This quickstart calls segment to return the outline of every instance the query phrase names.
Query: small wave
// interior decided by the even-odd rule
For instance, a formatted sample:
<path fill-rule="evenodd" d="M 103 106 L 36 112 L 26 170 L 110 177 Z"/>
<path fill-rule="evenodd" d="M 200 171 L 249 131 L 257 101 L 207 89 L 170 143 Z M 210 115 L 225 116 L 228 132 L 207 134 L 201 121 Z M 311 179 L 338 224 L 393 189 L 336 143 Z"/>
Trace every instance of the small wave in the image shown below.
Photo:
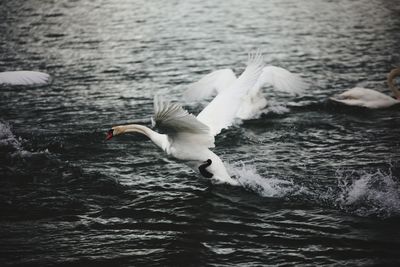
<path fill-rule="evenodd" d="M 63 160 L 59 155 L 50 153 L 47 149 L 27 151 L 26 146 L 32 143 L 31 138 L 23 139 L 14 134 L 9 123 L 0 120 L 0 211 L 3 219 L 34 219 L 79 214 L 84 211 L 97 207 L 97 203 L 106 203 L 107 199 L 115 199 L 124 193 L 124 188 L 114 178 L 95 171 L 86 171 L 80 167 Z M 92 200 L 89 205 L 84 200 L 89 194 Z"/>
<path fill-rule="evenodd" d="M 251 165 L 247 166 L 243 163 L 240 167 L 228 164 L 227 168 L 229 173 L 236 178 L 243 187 L 251 191 L 255 192 L 264 197 L 285 197 L 289 195 L 297 195 L 308 191 L 305 187 L 294 184 L 294 182 L 290 180 L 286 180 L 274 177 L 268 178 L 263 177 L 257 173 L 257 171 L 255 167 Z"/>
<path fill-rule="evenodd" d="M 378 170 L 374 172 L 337 171 L 338 188 L 339 192 L 335 200 L 336 204 L 343 210 L 362 216 L 369 216 L 388 217 L 400 215 L 400 185 L 398 180 L 389 169 L 389 171 Z"/>

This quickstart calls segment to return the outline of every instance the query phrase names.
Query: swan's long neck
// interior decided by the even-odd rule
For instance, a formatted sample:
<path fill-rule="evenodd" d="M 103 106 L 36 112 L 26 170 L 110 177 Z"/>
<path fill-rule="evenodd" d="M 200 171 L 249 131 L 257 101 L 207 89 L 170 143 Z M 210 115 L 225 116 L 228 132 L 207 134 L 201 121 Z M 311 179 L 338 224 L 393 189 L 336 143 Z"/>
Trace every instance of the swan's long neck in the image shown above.
<path fill-rule="evenodd" d="M 159 147 L 165 151 L 166 151 L 169 143 L 167 135 L 158 133 L 145 126 L 136 124 L 130 124 L 132 125 L 128 125 L 116 126 L 119 128 L 120 134 L 131 133 L 140 133 L 147 136 L 149 139 Z"/>
<path fill-rule="evenodd" d="M 400 89 L 399 87 L 395 85 L 395 78 L 399 76 L 400 76 L 400 68 L 395 68 L 397 69 L 393 69 L 388 75 L 388 84 L 390 89 L 391 89 L 395 96 L 397 100 L 400 100 Z"/>

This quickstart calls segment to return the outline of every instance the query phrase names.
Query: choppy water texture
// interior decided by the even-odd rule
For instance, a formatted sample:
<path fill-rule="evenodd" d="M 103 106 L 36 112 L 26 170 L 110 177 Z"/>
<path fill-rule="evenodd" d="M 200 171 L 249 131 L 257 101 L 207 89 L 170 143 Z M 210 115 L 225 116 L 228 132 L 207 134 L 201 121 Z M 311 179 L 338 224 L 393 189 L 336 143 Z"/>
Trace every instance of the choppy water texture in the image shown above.
<path fill-rule="evenodd" d="M 66 1 L 1 1 L 0 14 L 0 70 L 40 70 L 52 74 L 53 84 L 42 87 L 1 87 L 0 93 L 0 258 L 2 265 L 45 266 L 133 266 L 156 265 L 186 266 L 337 265 L 400 265 L 400 195 L 399 191 L 400 161 L 400 111 L 398 107 L 376 111 L 338 106 L 326 100 L 330 96 L 357 85 L 387 92 L 385 77 L 394 64 L 399 64 L 400 6 L 391 1 L 258 0 L 244 1 Z M 302 74 L 312 86 L 304 95 L 296 96 L 264 90 L 271 103 L 261 117 L 225 131 L 217 137 L 215 152 L 228 162 L 230 171 L 244 186 L 213 185 L 207 180 L 198 177 L 185 166 L 168 158 L 144 137 L 126 136 L 104 143 L 104 133 L 111 125 L 135 122 L 149 124 L 153 95 L 158 93 L 178 102 L 186 86 L 212 70 L 229 67 L 240 73 L 244 68 L 248 52 L 260 47 L 267 62 Z M 201 106 L 187 106 L 194 113 L 201 111 Z"/>

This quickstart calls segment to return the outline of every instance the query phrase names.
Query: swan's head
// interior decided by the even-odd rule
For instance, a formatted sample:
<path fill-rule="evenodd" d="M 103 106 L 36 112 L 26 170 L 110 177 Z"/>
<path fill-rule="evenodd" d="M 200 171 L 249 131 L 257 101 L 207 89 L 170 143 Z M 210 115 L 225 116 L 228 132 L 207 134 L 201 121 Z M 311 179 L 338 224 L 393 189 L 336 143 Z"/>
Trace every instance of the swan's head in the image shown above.
<path fill-rule="evenodd" d="M 106 136 L 106 140 L 110 140 L 114 135 L 114 131 L 115 130 L 111 129 L 107 131 Z"/>
<path fill-rule="evenodd" d="M 400 80 L 399 82 L 400 76 L 400 67 L 398 67 L 394 69 L 388 74 L 388 83 L 389 87 L 392 91 L 397 99 L 400 100 Z"/>
<path fill-rule="evenodd" d="M 115 136 L 119 135 L 123 133 L 123 129 L 120 128 L 122 127 L 117 126 L 116 127 L 112 127 L 112 129 L 108 130 L 106 134 L 106 140 L 109 140 Z"/>

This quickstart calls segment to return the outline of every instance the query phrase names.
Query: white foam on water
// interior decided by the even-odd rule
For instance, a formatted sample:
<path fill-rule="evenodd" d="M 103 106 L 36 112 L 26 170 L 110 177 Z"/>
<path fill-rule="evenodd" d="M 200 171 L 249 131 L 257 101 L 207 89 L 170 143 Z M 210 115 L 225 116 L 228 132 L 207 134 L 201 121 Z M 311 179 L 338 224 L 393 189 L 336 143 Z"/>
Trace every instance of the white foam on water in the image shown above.
<path fill-rule="evenodd" d="M 307 191 L 305 187 L 296 185 L 293 181 L 272 177 L 269 178 L 263 177 L 257 173 L 255 166 L 247 165 L 242 163 L 241 166 L 236 166 L 229 164 L 227 166 L 228 172 L 238 180 L 240 184 L 245 188 L 255 192 L 265 197 L 284 197 L 288 195 L 295 195 L 300 194 Z"/>
<path fill-rule="evenodd" d="M 285 103 L 283 103 L 273 100 L 268 100 L 268 103 L 266 107 L 262 112 L 265 114 L 267 114 L 271 113 L 281 115 L 281 114 L 285 114 L 290 112 L 290 110 Z"/>
<path fill-rule="evenodd" d="M 374 172 L 337 171 L 337 178 L 339 192 L 335 200 L 338 206 L 345 210 L 356 214 L 360 216 L 373 216 L 388 217 L 396 215 L 400 215 L 400 185 L 399 180 L 389 171 L 378 170 Z"/>

